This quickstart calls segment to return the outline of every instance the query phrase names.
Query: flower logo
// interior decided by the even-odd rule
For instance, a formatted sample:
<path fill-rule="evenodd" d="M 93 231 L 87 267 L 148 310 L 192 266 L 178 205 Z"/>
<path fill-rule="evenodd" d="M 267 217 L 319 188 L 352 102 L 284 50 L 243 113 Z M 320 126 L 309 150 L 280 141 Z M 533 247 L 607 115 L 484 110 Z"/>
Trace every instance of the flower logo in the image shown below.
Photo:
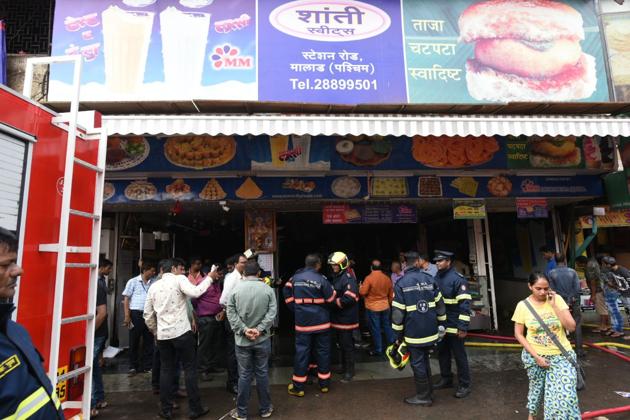
<path fill-rule="evenodd" d="M 221 47 L 216 47 L 213 54 L 211 55 L 211 59 L 213 63 L 214 68 L 219 69 L 225 67 L 226 63 L 230 62 L 229 58 L 233 58 L 239 54 L 238 48 L 230 45 L 226 44 Z"/>

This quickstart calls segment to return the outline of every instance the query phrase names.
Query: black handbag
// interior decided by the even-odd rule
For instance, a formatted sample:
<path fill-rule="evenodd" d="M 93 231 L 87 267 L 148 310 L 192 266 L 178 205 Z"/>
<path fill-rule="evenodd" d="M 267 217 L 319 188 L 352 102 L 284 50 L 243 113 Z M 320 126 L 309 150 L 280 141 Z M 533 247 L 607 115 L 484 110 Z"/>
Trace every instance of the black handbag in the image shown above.
<path fill-rule="evenodd" d="M 573 365 L 576 370 L 577 378 L 577 384 L 576 389 L 580 391 L 586 388 L 585 378 L 585 374 L 583 369 L 577 360 L 570 356 L 567 350 L 563 347 L 558 338 L 549 328 L 527 299 L 523 300 L 523 301 L 526 306 L 539 323 L 542 328 L 560 350 L 563 356 Z"/>

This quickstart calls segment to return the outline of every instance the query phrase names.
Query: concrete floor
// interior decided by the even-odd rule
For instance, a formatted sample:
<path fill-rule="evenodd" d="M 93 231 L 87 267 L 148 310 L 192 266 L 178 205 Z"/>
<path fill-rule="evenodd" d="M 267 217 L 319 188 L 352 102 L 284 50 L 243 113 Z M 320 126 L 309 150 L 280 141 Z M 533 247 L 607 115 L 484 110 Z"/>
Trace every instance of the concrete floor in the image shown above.
<path fill-rule="evenodd" d="M 411 407 L 403 403 L 403 398 L 414 392 L 409 366 L 402 373 L 392 369 L 383 361 L 368 362 L 357 364 L 357 379 L 351 384 L 342 384 L 334 376 L 330 393 L 323 395 L 315 385 L 306 387 L 307 394 L 303 399 L 287 396 L 286 389 L 292 370 L 287 367 L 274 367 L 270 373 L 272 397 L 275 409 L 273 418 L 284 419 L 374 419 L 397 418 L 482 420 L 491 419 L 520 419 L 527 418 L 525 407 L 527 388 L 527 378 L 520 362 L 520 351 L 473 348 L 468 348 L 473 380 L 473 393 L 466 400 L 458 400 L 452 397 L 452 390 L 441 390 L 434 393 L 434 405 L 430 408 Z M 584 364 L 587 377 L 587 389 L 579 394 L 582 411 L 629 405 L 630 401 L 617 395 L 613 391 L 630 391 L 630 366 L 621 360 L 596 350 L 588 349 Z M 158 398 L 150 392 L 150 375 L 144 374 L 129 378 L 124 374 L 106 374 L 105 378 L 107 397 L 110 406 L 101 412 L 100 419 L 154 419 L 158 410 Z M 213 381 L 201 383 L 203 403 L 211 409 L 205 419 L 226 419 L 229 412 L 235 405 L 233 396 L 224 390 L 225 375 L 217 375 Z M 250 406 L 250 418 L 257 418 L 257 399 L 254 391 Z M 187 405 L 185 400 L 178 400 L 182 407 L 175 413 L 181 418 L 187 418 Z M 601 337 L 587 334 L 586 341 L 602 341 Z M 630 419 L 629 414 L 608 417 L 612 419 Z M 432 371 L 438 373 L 436 360 L 432 360 Z"/>

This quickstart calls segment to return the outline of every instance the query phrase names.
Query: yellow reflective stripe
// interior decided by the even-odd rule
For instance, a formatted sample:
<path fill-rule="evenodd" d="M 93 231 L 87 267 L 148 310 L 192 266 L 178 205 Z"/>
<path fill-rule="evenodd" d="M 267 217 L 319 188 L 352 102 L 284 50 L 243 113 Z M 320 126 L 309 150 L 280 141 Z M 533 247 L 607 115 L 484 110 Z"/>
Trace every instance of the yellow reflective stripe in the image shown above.
<path fill-rule="evenodd" d="M 57 392 L 53 392 L 52 396 L 51 397 L 54 404 L 57 409 L 58 409 L 61 407 L 61 403 L 56 393 Z"/>
<path fill-rule="evenodd" d="M 464 300 L 466 299 L 471 300 L 472 298 L 470 294 L 461 294 L 456 297 L 456 301 Z"/>
<path fill-rule="evenodd" d="M 393 301 L 392 304 L 393 307 L 404 310 L 406 309 L 405 305 L 400 303 L 396 301 Z"/>
<path fill-rule="evenodd" d="M 445 304 L 458 304 L 457 299 L 453 299 L 445 298 L 443 299 Z"/>
<path fill-rule="evenodd" d="M 442 299 L 443 296 L 442 295 L 440 291 L 437 296 L 434 300 L 436 303 L 441 299 Z"/>
<path fill-rule="evenodd" d="M 437 317 L 438 321 L 446 321 L 447 317 L 445 313 L 444 315 L 440 315 Z"/>
<path fill-rule="evenodd" d="M 470 321 L 471 317 L 467 315 L 464 315 L 460 314 L 459 316 L 459 320 L 466 321 Z"/>
<path fill-rule="evenodd" d="M 451 333 L 456 334 L 458 333 L 458 329 L 456 328 L 446 328 L 446 333 Z"/>
<path fill-rule="evenodd" d="M 50 401 L 50 396 L 46 392 L 45 387 L 40 387 L 21 402 L 18 406 L 14 414 L 4 418 L 3 420 L 24 420 L 30 417 L 46 404 Z"/>
<path fill-rule="evenodd" d="M 438 334 L 435 334 L 435 335 L 427 337 L 420 338 L 416 338 L 404 337 L 405 342 L 409 343 L 410 344 L 420 344 L 429 343 L 438 339 Z"/>
<path fill-rule="evenodd" d="M 412 312 L 417 310 L 417 306 L 415 305 L 410 305 L 412 306 L 407 306 L 405 307 L 406 311 Z"/>
<path fill-rule="evenodd" d="M 428 306 L 431 308 L 437 307 L 436 306 L 436 302 L 429 302 Z"/>
<path fill-rule="evenodd" d="M 392 329 L 396 331 L 402 331 L 404 328 L 404 326 L 402 325 L 392 324 Z"/>

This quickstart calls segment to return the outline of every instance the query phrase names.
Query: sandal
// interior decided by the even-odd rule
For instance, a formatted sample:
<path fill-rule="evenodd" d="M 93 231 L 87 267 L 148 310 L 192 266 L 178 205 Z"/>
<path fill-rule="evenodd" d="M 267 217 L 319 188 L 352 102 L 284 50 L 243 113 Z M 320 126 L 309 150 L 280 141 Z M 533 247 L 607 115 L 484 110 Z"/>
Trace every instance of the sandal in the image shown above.
<path fill-rule="evenodd" d="M 604 333 L 603 334 L 607 336 L 611 336 L 617 333 L 614 330 L 610 329 Z"/>
<path fill-rule="evenodd" d="M 97 403 L 96 406 L 97 409 L 106 409 L 104 408 L 108 407 L 108 403 L 105 401 L 101 401 Z"/>
<path fill-rule="evenodd" d="M 98 410 L 93 408 L 94 409 L 91 409 L 90 413 L 90 417 L 93 418 L 98 416 L 99 415 L 99 411 Z"/>
<path fill-rule="evenodd" d="M 615 332 L 611 334 L 608 335 L 612 338 L 620 338 L 624 337 L 625 334 L 623 333 Z"/>
<path fill-rule="evenodd" d="M 612 329 L 608 328 L 604 328 L 602 329 L 598 328 L 591 331 L 594 333 L 602 333 L 602 334 L 606 333 Z"/>

